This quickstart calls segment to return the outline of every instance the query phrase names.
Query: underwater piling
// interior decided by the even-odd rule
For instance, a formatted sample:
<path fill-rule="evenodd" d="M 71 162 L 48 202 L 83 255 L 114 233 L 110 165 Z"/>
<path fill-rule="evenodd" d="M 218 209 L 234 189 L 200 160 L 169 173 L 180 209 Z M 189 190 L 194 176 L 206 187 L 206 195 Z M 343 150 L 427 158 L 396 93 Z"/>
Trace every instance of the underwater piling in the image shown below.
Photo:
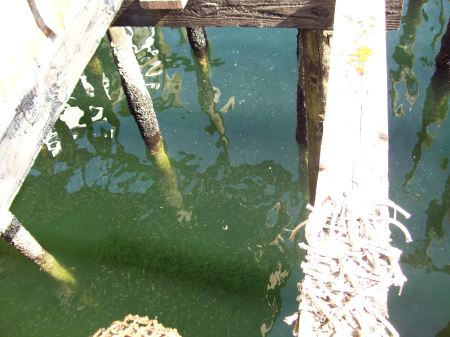
<path fill-rule="evenodd" d="M 164 151 L 163 146 L 162 137 L 156 115 L 153 107 L 153 103 L 144 81 L 138 64 L 133 51 L 131 39 L 127 34 L 125 28 L 119 27 L 111 27 L 108 31 L 108 36 L 110 40 L 113 56 L 116 63 L 122 84 L 123 89 L 131 112 L 139 128 L 142 137 L 152 155 L 155 155 L 160 152 Z"/>
<path fill-rule="evenodd" d="M 154 161 L 156 166 L 162 175 L 164 183 L 164 192 L 168 201 L 173 207 L 182 208 L 183 200 L 181 194 L 178 190 L 176 177 L 171 167 L 170 161 L 165 151 L 164 147 L 163 138 L 160 131 L 159 124 L 154 109 L 152 100 L 146 86 L 138 63 L 133 50 L 131 38 L 127 35 L 125 27 L 110 27 L 107 34 L 111 44 L 112 53 L 119 73 L 123 88 L 129 107 L 130 111 L 134 118 L 140 131 L 142 137 Z"/>
<path fill-rule="evenodd" d="M 303 52 L 303 70 L 307 116 L 316 118 L 321 111 L 325 111 L 318 177 L 314 204 L 306 207 L 311 211 L 306 222 L 301 224 L 305 229 L 305 240 L 298 246 L 307 252 L 305 259 L 301 264 L 304 277 L 299 287 L 299 311 L 285 320 L 293 325 L 296 335 L 304 337 L 331 336 L 398 336 L 388 317 L 387 303 L 389 287 L 393 285 L 401 288 L 406 280 L 400 268 L 401 250 L 392 246 L 390 224 L 397 226 L 403 233 L 407 242 L 411 242 L 412 238 L 405 226 L 396 218 L 398 213 L 408 218 L 409 214 L 389 199 L 388 160 L 388 133 L 386 35 L 386 9 L 383 2 L 367 0 L 337 0 L 334 15 L 333 45 L 330 49 L 330 35 L 326 32 L 305 31 L 301 33 Z M 324 99 L 311 100 L 313 93 Z M 323 82 L 329 73 L 328 86 Z M 314 125 L 321 125 L 321 120 L 317 119 Z M 329 71 L 324 67 L 329 61 L 330 66 Z M 308 124 L 308 142 L 310 136 Z"/>
<path fill-rule="evenodd" d="M 28 259 L 37 265 L 45 272 L 58 281 L 72 288 L 76 287 L 76 281 L 73 275 L 63 266 L 49 253 L 48 253 L 11 212 L 7 211 L 0 215 L 0 236 L 14 247 L 23 255 Z"/>

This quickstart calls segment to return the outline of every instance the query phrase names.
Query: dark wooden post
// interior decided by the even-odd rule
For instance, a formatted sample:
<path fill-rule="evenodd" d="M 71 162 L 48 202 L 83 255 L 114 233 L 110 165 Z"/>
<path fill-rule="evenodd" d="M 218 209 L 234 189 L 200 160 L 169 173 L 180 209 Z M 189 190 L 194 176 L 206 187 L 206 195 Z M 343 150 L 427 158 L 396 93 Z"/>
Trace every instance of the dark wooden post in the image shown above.
<path fill-rule="evenodd" d="M 300 119 L 299 124 L 304 122 L 305 114 L 302 110 L 306 111 L 306 123 L 309 189 L 310 203 L 314 203 L 319 167 L 320 152 L 323 129 L 323 124 L 325 113 L 330 51 L 330 45 L 332 33 L 327 31 L 301 30 L 298 35 L 299 57 L 299 77 L 298 92 L 297 113 Z M 301 129 L 300 134 L 304 138 L 304 126 L 298 125 L 297 130 Z M 304 105 L 302 104 L 301 99 L 304 99 Z"/>
<path fill-rule="evenodd" d="M 209 64 L 207 55 L 208 47 L 208 41 L 205 29 L 202 27 L 186 27 L 187 31 L 188 39 L 194 54 L 197 59 L 199 64 L 206 70 L 209 70 Z"/>
<path fill-rule="evenodd" d="M 436 58 L 436 66 L 439 68 L 447 68 L 447 70 L 450 66 L 450 20 L 449 18 L 446 31 L 442 37 L 441 44 L 440 52 L 438 54 Z"/>
<path fill-rule="evenodd" d="M 121 80 L 123 89 L 131 112 L 136 121 L 143 139 L 152 155 L 156 154 L 163 146 L 162 137 L 150 95 L 146 87 L 138 64 L 133 51 L 131 39 L 127 35 L 125 28 L 121 27 L 111 27 L 108 31 L 108 36 L 111 42 L 112 51 L 118 70 Z"/>
<path fill-rule="evenodd" d="M 33 262 L 52 277 L 73 289 L 76 285 L 76 281 L 73 275 L 39 244 L 35 238 L 28 232 L 14 215 L 7 211 L 0 215 L 0 236 L 17 249 L 20 253 Z"/>
<path fill-rule="evenodd" d="M 131 112 L 139 128 L 142 137 L 150 153 L 154 159 L 157 167 L 162 174 L 164 183 L 164 192 L 169 203 L 176 208 L 181 208 L 183 203 L 182 195 L 178 190 L 176 177 L 171 167 L 170 161 L 165 152 L 163 141 L 158 122 L 153 106 L 153 103 L 144 81 L 139 65 L 133 52 L 131 39 L 127 34 L 125 28 L 121 27 L 111 27 L 108 31 L 108 36 L 110 40 L 113 56 L 117 66 L 127 101 Z"/>

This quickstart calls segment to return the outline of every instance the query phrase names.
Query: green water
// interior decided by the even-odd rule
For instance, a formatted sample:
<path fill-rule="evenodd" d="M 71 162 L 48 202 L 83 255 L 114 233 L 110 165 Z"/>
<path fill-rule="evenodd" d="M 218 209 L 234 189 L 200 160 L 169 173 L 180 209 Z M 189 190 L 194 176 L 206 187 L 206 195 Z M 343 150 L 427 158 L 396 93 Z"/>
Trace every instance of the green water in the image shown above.
<path fill-rule="evenodd" d="M 108 97 L 93 67 L 84 72 L 94 91 L 92 98 L 80 82 L 68 104 L 84 111 L 76 126 L 58 120 L 51 145 L 61 144 L 61 151 L 42 150 L 13 206 L 13 211 L 45 248 L 71 269 L 79 283 L 79 290 L 72 295 L 5 244 L 0 241 L 0 336 L 88 336 L 101 327 L 130 313 L 155 317 L 163 324 L 177 328 L 184 337 L 221 336 L 291 336 L 291 330 L 281 320 L 296 310 L 296 283 L 302 278 L 298 265 L 303 255 L 288 238 L 291 229 L 304 218 L 307 190 L 307 180 L 304 159 L 295 142 L 297 70 L 295 52 L 297 31 L 285 29 L 210 28 L 208 32 L 212 65 L 210 77 L 205 77 L 196 65 L 185 36 L 179 29 L 164 29 L 155 33 L 155 45 L 137 54 L 150 89 L 183 202 L 182 208 L 173 207 L 168 201 L 164 183 L 147 152 L 119 89 L 119 80 L 106 44 L 102 44 L 97 53 L 109 84 Z M 405 250 L 402 266 L 409 280 L 400 297 L 392 290 L 390 298 L 390 317 L 402 336 L 449 336 L 450 306 L 449 245 L 450 217 L 450 131 L 448 79 L 434 73 L 433 63 L 450 10 L 446 1 L 410 1 L 405 6 L 401 31 L 388 33 L 388 56 L 390 76 L 390 168 L 391 198 L 413 213 L 407 222 L 415 241 L 406 246 L 400 233 L 394 232 L 395 244 Z M 134 39 L 138 48 L 149 39 L 149 30 L 135 31 Z M 218 113 L 234 96 L 235 107 L 226 113 Z"/>

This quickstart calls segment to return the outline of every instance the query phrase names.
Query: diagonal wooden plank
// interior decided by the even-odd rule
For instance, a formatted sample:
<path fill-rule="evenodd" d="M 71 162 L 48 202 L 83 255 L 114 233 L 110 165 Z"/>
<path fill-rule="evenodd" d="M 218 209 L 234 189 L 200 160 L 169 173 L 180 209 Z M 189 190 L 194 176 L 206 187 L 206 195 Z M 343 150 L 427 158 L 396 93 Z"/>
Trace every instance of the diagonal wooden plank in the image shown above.
<path fill-rule="evenodd" d="M 348 0 L 338 2 L 332 46 L 328 90 L 321 151 L 320 166 L 316 198 L 322 201 L 332 186 L 339 191 L 351 191 L 357 188 L 368 192 L 368 198 L 383 200 L 388 197 L 388 143 L 386 37 L 385 33 L 384 6 L 377 1 L 365 1 L 362 5 L 359 0 Z"/>
<path fill-rule="evenodd" d="M 122 0 L 91 1 L 87 0 L 80 1 L 65 0 L 55 2 L 55 6 L 67 5 L 61 18 L 63 28 L 51 38 L 47 37 L 40 31 L 38 26 L 28 26 L 29 30 L 22 31 L 20 36 L 13 35 L 26 46 L 38 42 L 35 49 L 24 49 L 27 63 L 27 72 L 15 82 L 9 81 L 2 84 L 1 88 L 8 88 L 1 92 L 2 115 L 6 116 L 0 135 L 0 212 L 7 212 L 12 202 L 35 159 L 45 137 L 59 115 L 65 103 L 69 97 L 85 66 L 91 57 L 121 5 Z M 0 27 L 4 32 L 9 29 L 7 21 L 2 21 Z M 19 11 L 25 16 L 29 14 L 22 6 Z M 17 104 L 17 92 L 21 93 L 21 98 Z M 35 21 L 31 16 L 30 20 Z"/>
<path fill-rule="evenodd" d="M 407 242 L 412 240 L 405 227 L 396 220 L 389 218 L 388 206 L 401 209 L 388 200 L 388 143 L 387 80 L 385 18 L 384 2 L 368 0 L 336 0 L 334 31 L 331 50 L 326 108 L 315 202 L 305 228 L 306 244 L 301 242 L 300 247 L 308 252 L 301 266 L 306 278 L 302 281 L 299 314 L 293 317 L 298 320 L 298 336 L 311 337 L 328 335 L 345 336 L 361 335 L 368 336 L 399 336 L 388 320 L 387 297 L 390 285 L 402 286 L 406 280 L 399 267 L 400 251 L 390 245 L 390 223 L 396 224 L 405 234 Z"/>

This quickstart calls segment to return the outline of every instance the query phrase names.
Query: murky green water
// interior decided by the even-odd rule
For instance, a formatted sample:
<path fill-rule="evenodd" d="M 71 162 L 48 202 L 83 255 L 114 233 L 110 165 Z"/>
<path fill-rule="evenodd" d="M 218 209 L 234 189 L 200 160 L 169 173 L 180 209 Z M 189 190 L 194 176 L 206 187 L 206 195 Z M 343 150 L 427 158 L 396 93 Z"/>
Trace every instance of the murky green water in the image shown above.
<path fill-rule="evenodd" d="M 56 125 L 50 148 L 42 151 L 13 206 L 14 213 L 46 248 L 74 272 L 80 286 L 78 292 L 71 295 L 5 244 L 0 241 L 0 336 L 86 336 L 129 313 L 157 317 L 163 324 L 177 328 L 184 337 L 221 336 L 291 336 L 290 329 L 281 320 L 296 310 L 296 283 L 302 278 L 297 266 L 303 254 L 288 239 L 290 229 L 303 219 L 307 193 L 305 164 L 295 142 L 296 94 L 296 30 L 226 28 L 208 29 L 212 67 L 210 77 L 204 77 L 196 65 L 185 37 L 179 29 L 165 29 L 154 34 L 155 44 L 148 50 L 143 49 L 138 56 L 152 94 L 167 148 L 183 199 L 183 207 L 179 209 L 169 204 L 163 180 L 146 150 L 123 98 L 107 46 L 102 45 L 96 55 L 102 64 L 107 91 L 103 89 L 98 63 L 86 70 L 86 79 L 92 86 L 79 84 L 70 102 L 72 119 L 67 112 Z M 450 14 L 446 1 L 411 1 L 405 6 L 402 30 L 389 33 L 390 93 L 390 166 L 391 198 L 412 212 L 413 216 L 407 223 L 416 241 L 406 247 L 399 232 L 394 234 L 397 244 L 405 250 L 403 268 L 409 280 L 400 298 L 393 290 L 390 301 L 391 320 L 403 336 L 448 336 L 450 316 L 449 260 L 450 156 L 449 81 L 440 75 L 434 75 L 433 59 L 439 48 L 442 31 Z M 134 31 L 138 49 L 149 35 L 149 30 Z"/>

